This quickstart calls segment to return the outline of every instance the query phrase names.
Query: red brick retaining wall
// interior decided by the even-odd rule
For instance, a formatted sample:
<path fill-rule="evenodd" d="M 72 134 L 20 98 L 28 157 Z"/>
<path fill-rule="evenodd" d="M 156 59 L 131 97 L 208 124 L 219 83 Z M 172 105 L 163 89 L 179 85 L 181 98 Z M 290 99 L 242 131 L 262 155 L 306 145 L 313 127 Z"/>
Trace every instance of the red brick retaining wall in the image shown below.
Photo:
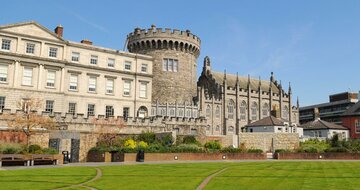
<path fill-rule="evenodd" d="M 185 160 L 189 161 L 194 160 L 194 161 L 205 160 L 262 160 L 266 159 L 266 155 L 261 153 L 145 153 L 145 162 L 148 161 L 173 161 L 180 160 L 185 161 Z M 124 161 L 127 162 L 131 162 L 136 161 L 136 153 L 125 153 L 124 157 Z"/>
<path fill-rule="evenodd" d="M 280 160 L 295 159 L 302 159 L 306 160 L 311 159 L 319 159 L 338 160 L 359 160 L 360 158 L 360 153 L 277 153 L 276 156 L 276 158 Z"/>

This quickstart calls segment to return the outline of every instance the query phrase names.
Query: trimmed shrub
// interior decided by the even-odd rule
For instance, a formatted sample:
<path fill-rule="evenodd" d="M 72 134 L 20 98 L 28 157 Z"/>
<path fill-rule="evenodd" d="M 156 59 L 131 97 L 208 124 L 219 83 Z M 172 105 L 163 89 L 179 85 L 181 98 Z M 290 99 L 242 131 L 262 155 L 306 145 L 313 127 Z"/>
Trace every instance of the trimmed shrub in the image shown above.
<path fill-rule="evenodd" d="M 205 143 L 204 147 L 211 150 L 220 150 L 221 148 L 221 144 L 217 141 L 210 141 L 206 143 Z"/>
<path fill-rule="evenodd" d="M 184 136 L 182 142 L 182 144 L 197 144 L 200 143 L 196 140 L 195 136 L 189 136 L 191 135 L 187 136 Z"/>
<path fill-rule="evenodd" d="M 41 151 L 43 151 L 43 154 L 58 154 L 58 151 L 56 149 L 52 148 L 45 148 Z"/>
<path fill-rule="evenodd" d="M 263 150 L 261 149 L 248 149 L 247 152 L 250 153 L 263 153 Z"/>
<path fill-rule="evenodd" d="M 275 153 L 290 153 L 293 151 L 286 149 L 277 149 L 276 148 Z"/>
<path fill-rule="evenodd" d="M 205 152 L 201 148 L 194 144 L 181 144 L 177 146 L 175 146 L 170 148 L 171 152 L 178 153 L 196 153 Z"/>
<path fill-rule="evenodd" d="M 2 144 L 0 147 L 0 149 L 1 153 L 6 154 L 18 154 L 24 152 L 24 148 L 19 144 Z"/>
<path fill-rule="evenodd" d="M 33 145 L 29 145 L 28 150 L 29 153 L 34 154 L 39 154 L 37 153 L 36 152 L 41 152 L 41 147 L 40 146 L 36 144 L 31 144 Z M 40 154 L 42 153 L 38 153 Z"/>
<path fill-rule="evenodd" d="M 344 147 L 332 147 L 326 150 L 324 151 L 327 152 L 350 152 Z"/>

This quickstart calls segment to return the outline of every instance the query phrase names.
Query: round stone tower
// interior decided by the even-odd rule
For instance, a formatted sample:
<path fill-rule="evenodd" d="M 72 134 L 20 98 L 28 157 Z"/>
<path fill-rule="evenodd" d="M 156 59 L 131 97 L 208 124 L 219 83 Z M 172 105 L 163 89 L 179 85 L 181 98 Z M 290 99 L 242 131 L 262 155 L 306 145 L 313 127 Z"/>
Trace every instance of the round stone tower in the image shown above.
<path fill-rule="evenodd" d="M 144 29 L 136 28 L 133 33 L 130 33 L 127 37 L 128 44 L 127 47 L 130 52 L 149 55 L 154 58 L 153 71 L 152 100 L 154 102 L 158 101 L 160 103 L 186 102 L 190 103 L 196 95 L 196 91 L 197 59 L 200 53 L 200 39 L 188 30 L 184 31 L 176 30 L 177 29 L 172 30 L 167 28 L 164 30 L 153 25 L 148 29 Z"/>

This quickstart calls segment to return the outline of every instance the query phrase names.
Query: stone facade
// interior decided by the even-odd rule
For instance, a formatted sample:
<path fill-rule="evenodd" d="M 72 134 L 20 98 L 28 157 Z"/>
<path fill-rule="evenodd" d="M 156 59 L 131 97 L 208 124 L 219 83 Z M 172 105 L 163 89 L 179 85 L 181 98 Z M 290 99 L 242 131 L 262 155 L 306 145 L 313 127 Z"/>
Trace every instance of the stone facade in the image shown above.
<path fill-rule="evenodd" d="M 244 144 L 244 146 L 248 149 L 261 149 L 265 152 L 271 152 L 277 150 L 275 149 L 280 149 L 293 150 L 298 148 L 299 146 L 299 138 L 298 134 L 294 133 L 240 133 L 238 136 L 239 140 L 239 144 Z"/>
<path fill-rule="evenodd" d="M 152 56 L 154 58 L 153 67 L 154 76 L 153 81 L 152 102 L 158 101 L 159 103 L 192 102 L 196 94 L 197 59 L 200 53 L 200 39 L 188 31 L 171 30 L 167 28 L 164 32 L 161 28 L 156 28 L 154 25 L 148 30 L 136 28 L 134 32 L 128 35 L 128 48 L 130 52 L 143 54 Z M 171 59 L 172 63 L 164 63 L 167 59 Z"/>

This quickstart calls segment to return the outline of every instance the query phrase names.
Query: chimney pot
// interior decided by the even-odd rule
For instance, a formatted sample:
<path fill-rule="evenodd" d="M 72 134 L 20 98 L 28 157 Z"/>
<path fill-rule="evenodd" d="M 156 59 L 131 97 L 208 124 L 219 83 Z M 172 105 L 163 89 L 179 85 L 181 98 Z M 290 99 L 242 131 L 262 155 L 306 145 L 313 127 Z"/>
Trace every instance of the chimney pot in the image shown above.
<path fill-rule="evenodd" d="M 82 40 L 81 41 L 82 44 L 92 45 L 93 43 L 93 42 L 87 39 L 84 39 Z"/>
<path fill-rule="evenodd" d="M 58 25 L 55 29 L 54 31 L 57 35 L 59 37 L 63 37 L 63 27 L 60 25 Z"/>

